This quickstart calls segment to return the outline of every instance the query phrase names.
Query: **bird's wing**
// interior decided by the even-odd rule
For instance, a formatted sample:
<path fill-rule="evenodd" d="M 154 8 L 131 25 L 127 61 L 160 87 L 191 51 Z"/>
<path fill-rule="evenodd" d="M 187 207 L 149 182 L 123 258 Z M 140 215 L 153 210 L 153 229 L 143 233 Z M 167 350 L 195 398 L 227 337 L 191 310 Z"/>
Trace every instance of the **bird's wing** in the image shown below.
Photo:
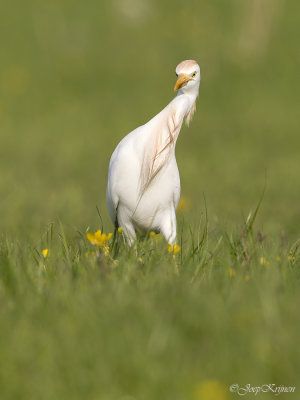
<path fill-rule="evenodd" d="M 172 151 L 174 151 L 175 144 L 183 122 L 184 115 L 178 112 L 174 109 L 170 108 L 165 110 L 167 115 L 162 115 L 162 118 L 158 120 L 157 124 L 151 133 L 145 147 L 143 161 L 140 178 L 140 192 L 141 197 L 154 178 L 168 161 Z"/>

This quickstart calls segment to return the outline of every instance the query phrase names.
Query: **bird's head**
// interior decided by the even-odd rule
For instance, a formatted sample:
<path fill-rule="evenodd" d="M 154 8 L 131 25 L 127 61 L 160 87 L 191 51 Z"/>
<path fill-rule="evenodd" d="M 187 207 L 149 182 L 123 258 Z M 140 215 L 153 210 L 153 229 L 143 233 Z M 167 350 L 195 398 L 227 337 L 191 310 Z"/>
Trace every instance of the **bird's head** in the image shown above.
<path fill-rule="evenodd" d="M 196 61 L 192 60 L 185 60 L 180 63 L 176 68 L 176 75 L 178 78 L 175 85 L 174 90 L 176 91 L 180 89 L 183 93 L 194 92 L 198 93 L 200 82 L 200 68 Z"/>

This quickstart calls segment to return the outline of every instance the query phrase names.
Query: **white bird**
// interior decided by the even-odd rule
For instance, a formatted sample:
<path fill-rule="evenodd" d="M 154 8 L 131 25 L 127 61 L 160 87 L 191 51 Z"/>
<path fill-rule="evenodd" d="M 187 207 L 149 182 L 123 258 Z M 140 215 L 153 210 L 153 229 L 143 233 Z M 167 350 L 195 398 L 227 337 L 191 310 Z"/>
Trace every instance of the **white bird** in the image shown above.
<path fill-rule="evenodd" d="M 180 197 L 180 178 L 175 155 L 175 145 L 185 117 L 188 125 L 195 111 L 200 82 L 200 66 L 193 60 L 185 60 L 176 67 L 177 80 L 174 89 L 178 94 L 162 111 L 145 124 L 135 129 L 122 139 L 111 156 L 108 173 L 107 198 L 107 203 L 110 216 L 114 226 L 122 228 L 128 244 L 132 245 L 136 237 L 136 231 L 152 231 L 161 232 L 170 245 L 174 245 L 176 241 L 176 210 Z"/>

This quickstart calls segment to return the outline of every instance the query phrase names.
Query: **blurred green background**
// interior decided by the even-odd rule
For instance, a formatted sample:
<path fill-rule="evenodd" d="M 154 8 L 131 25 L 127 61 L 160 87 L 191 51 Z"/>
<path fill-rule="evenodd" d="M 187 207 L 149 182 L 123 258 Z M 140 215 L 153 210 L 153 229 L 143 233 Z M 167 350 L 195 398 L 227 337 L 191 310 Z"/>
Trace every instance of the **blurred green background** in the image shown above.
<path fill-rule="evenodd" d="M 273 383 L 296 386 L 296 394 L 279 395 L 284 399 L 296 398 L 299 390 L 299 260 L 300 192 L 299 182 L 300 152 L 299 119 L 300 3 L 295 0 L 200 0 L 196 1 L 134 0 L 69 1 L 65 0 L 14 0 L 0 5 L 0 235 L 0 398 L 6 400 L 114 399 L 123 400 L 227 400 L 240 397 L 228 391 L 229 384 L 258 385 Z M 100 208 L 106 233 L 113 230 L 106 209 L 105 195 L 108 163 L 113 150 L 123 136 L 158 113 L 174 97 L 175 67 L 181 60 L 190 58 L 199 61 L 202 76 L 197 111 L 189 128 L 184 127 L 177 143 L 177 158 L 187 210 L 179 216 L 180 225 L 185 218 L 182 248 L 175 262 L 167 251 L 165 242 L 146 241 L 140 243 L 139 257 L 124 246 L 114 260 L 98 252 L 73 227 L 83 232 L 100 228 L 96 205 Z M 242 224 L 243 220 L 259 201 L 265 187 L 265 193 L 254 228 Z M 202 217 L 205 208 L 203 193 L 208 207 L 209 235 Z M 274 399 L 274 393 L 265 393 L 255 398 Z M 49 248 L 49 257 L 44 258 L 41 251 Z"/>
<path fill-rule="evenodd" d="M 87 226 L 99 227 L 96 205 L 100 208 L 107 232 L 113 230 L 106 210 L 105 189 L 110 155 L 123 136 L 158 113 L 174 96 L 175 67 L 181 60 L 191 58 L 200 62 L 202 78 L 197 111 L 189 129 L 183 128 L 177 146 L 177 156 L 182 182 L 182 194 L 190 199 L 192 206 L 185 218 L 192 223 L 204 209 L 203 192 L 206 198 L 211 226 L 218 224 L 234 226 L 257 204 L 266 183 L 266 191 L 259 217 L 259 224 L 265 232 L 278 235 L 283 229 L 290 238 L 298 237 L 300 224 L 299 179 L 300 156 L 299 115 L 299 65 L 300 5 L 298 1 L 268 0 L 233 0 L 222 2 L 214 0 L 190 1 L 127 0 L 95 1 L 28 1 L 3 2 L 0 17 L 0 44 L 1 52 L 0 75 L 0 191 L 1 229 L 10 235 L 36 239 L 48 223 L 59 217 L 63 223 L 85 230 Z"/>

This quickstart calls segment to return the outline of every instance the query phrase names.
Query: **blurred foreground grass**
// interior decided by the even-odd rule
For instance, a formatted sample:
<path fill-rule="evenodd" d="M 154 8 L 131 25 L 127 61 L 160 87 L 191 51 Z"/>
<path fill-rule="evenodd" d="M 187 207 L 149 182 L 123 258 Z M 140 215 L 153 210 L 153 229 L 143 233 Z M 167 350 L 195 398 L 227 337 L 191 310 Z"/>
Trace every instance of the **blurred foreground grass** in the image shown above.
<path fill-rule="evenodd" d="M 298 47 L 299 27 L 299 4 L 295 1 L 284 2 L 277 0 L 230 1 L 222 6 L 216 1 L 179 2 L 140 0 L 90 2 L 86 7 L 79 1 L 48 1 L 41 3 L 31 0 L 26 2 L 16 1 L 4 4 L 0 17 L 1 62 L 0 67 L 0 124 L 1 136 L 0 159 L 0 193 L 1 225 L 3 230 L 16 236 L 37 239 L 46 226 L 58 216 L 65 223 L 83 229 L 97 220 L 95 205 L 99 205 L 106 227 L 109 223 L 105 201 L 105 191 L 109 158 L 115 146 L 124 135 L 159 112 L 174 96 L 175 67 L 182 59 L 195 58 L 201 66 L 202 78 L 197 112 L 190 127 L 182 130 L 177 147 L 177 156 L 181 177 L 183 194 L 191 199 L 193 206 L 187 218 L 192 222 L 199 217 L 204 207 L 202 192 L 206 195 L 210 222 L 237 223 L 258 200 L 266 182 L 267 189 L 259 220 L 266 233 L 279 233 L 283 229 L 296 240 L 300 227 L 299 186 L 299 94 L 297 77 L 300 63 Z"/>
<path fill-rule="evenodd" d="M 199 232 L 184 230 L 181 238 L 182 250 L 174 257 L 168 252 L 166 244 L 158 234 L 138 243 L 137 255 L 122 245 L 122 236 L 118 234 L 119 250 L 111 249 L 110 255 L 88 243 L 84 234 L 77 231 L 64 232 L 62 226 L 51 225 L 37 248 L 24 247 L 19 243 L 2 240 L 0 246 L 0 282 L 1 320 L 0 343 L 1 352 L 0 375 L 1 399 L 118 399 L 227 400 L 240 397 L 229 392 L 229 385 L 236 383 L 243 387 L 248 383 L 254 386 L 272 383 L 285 386 L 297 386 L 299 382 L 299 366 L 299 272 L 300 262 L 299 243 L 290 244 L 266 239 L 255 233 L 249 222 L 237 233 L 220 232 L 209 235 L 206 230 L 199 227 Z M 275 395 L 271 392 L 257 398 L 272 399 Z M 279 395 L 284 399 L 295 398 L 292 393 Z"/>
<path fill-rule="evenodd" d="M 299 64 L 300 5 L 297 1 L 267 0 L 229 1 L 223 4 L 215 0 L 188 1 L 120 0 L 97 2 L 16 0 L 2 5 L 0 16 L 0 195 L 1 230 L 0 253 L 0 399 L 160 399 L 227 400 L 232 398 L 227 386 L 233 383 L 258 385 L 268 383 L 297 386 L 299 366 L 299 252 L 297 245 L 300 224 L 299 149 Z M 109 258 L 94 256 L 84 234 L 101 226 L 96 209 L 100 209 L 106 234 L 112 229 L 106 210 L 105 193 L 108 162 L 113 149 L 124 135 L 159 112 L 173 98 L 174 66 L 187 57 L 196 59 L 201 67 L 202 79 L 197 111 L 189 129 L 182 130 L 177 147 L 177 156 L 185 201 L 178 216 L 181 251 L 173 262 L 164 242 L 141 241 L 138 256 L 121 246 L 115 263 Z M 254 230 L 245 231 L 245 217 L 266 188 Z M 204 192 L 208 211 L 208 234 L 203 216 Z M 41 251 L 47 248 L 49 256 L 44 258 Z M 265 400 L 275 396 L 264 393 Z"/>

